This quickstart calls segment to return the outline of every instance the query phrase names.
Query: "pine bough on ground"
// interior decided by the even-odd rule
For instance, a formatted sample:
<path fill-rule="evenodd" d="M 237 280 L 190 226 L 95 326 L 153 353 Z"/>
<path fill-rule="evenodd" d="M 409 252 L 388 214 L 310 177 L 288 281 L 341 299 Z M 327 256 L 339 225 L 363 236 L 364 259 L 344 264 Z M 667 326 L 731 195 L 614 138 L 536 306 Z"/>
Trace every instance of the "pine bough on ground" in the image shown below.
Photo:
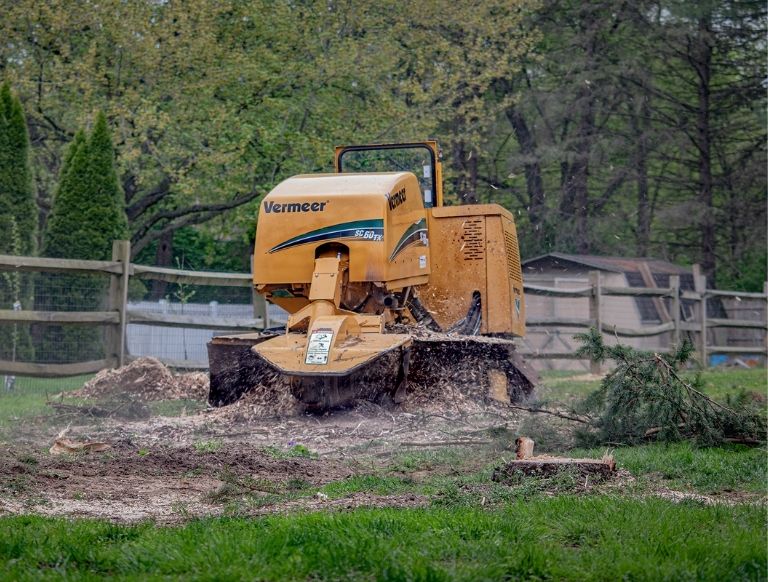
<path fill-rule="evenodd" d="M 670 354 L 664 354 L 640 351 L 624 345 L 605 345 L 601 334 L 594 328 L 575 337 L 584 344 L 577 353 L 599 363 L 612 359 L 617 367 L 602 380 L 600 388 L 586 398 L 582 404 L 582 412 L 586 421 L 577 436 L 586 444 L 633 444 L 653 439 L 665 441 L 694 440 L 703 445 L 714 445 L 729 441 L 756 444 L 766 439 L 766 422 L 764 412 L 751 405 L 747 395 L 741 394 L 723 404 L 708 397 L 701 391 L 701 379 L 697 376 L 691 381 L 680 376 L 679 369 L 692 359 L 693 347 L 689 341 L 684 341 Z"/>

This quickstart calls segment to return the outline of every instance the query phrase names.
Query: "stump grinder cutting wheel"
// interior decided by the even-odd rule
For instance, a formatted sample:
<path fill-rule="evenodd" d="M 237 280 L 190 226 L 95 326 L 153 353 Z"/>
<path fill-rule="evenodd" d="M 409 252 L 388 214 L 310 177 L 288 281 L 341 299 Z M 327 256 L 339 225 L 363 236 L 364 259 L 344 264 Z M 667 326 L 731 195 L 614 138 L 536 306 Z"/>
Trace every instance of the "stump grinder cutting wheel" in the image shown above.
<path fill-rule="evenodd" d="M 336 150 L 336 174 L 297 175 L 280 183 L 261 202 L 253 261 L 253 282 L 257 292 L 289 313 L 285 330 L 214 337 L 208 345 L 211 380 L 209 400 L 215 407 L 232 403 L 248 391 L 269 384 L 280 384 L 309 408 L 328 409 L 362 399 L 401 402 L 411 381 L 429 382 L 430 375 L 460 365 L 478 369 L 477 381 L 490 399 L 509 402 L 531 393 L 537 378 L 514 351 L 513 338 L 525 335 L 525 307 L 517 236 L 512 215 L 498 204 L 443 206 L 440 151 L 435 141 L 413 143 L 341 147 Z"/>

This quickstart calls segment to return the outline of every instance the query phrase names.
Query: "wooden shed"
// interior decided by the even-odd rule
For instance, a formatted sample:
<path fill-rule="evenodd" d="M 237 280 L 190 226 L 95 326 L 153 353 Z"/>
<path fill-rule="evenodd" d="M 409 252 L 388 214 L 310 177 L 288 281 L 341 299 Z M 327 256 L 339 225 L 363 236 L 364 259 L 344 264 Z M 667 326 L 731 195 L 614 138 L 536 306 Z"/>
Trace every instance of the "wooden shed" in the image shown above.
<path fill-rule="evenodd" d="M 670 275 L 680 276 L 680 288 L 694 290 L 694 268 L 678 266 L 667 261 L 650 258 L 628 258 L 550 253 L 522 262 L 525 284 L 563 289 L 579 289 L 590 285 L 590 272 L 599 272 L 602 285 L 613 287 L 654 287 L 665 288 L 670 286 Z M 604 324 L 633 329 L 656 326 L 673 320 L 670 300 L 657 297 L 605 296 L 600 299 L 600 316 Z M 555 297 L 526 294 L 526 316 L 529 321 L 551 318 L 585 318 L 589 316 L 589 299 L 585 297 Z M 540 352 L 573 352 L 580 346 L 572 336 L 582 330 L 566 328 L 538 328 L 530 325 L 524 342 L 527 349 Z M 670 333 L 651 337 L 623 338 L 621 343 L 642 349 L 666 349 L 672 340 Z M 539 369 L 557 369 L 586 370 L 590 367 L 586 361 L 544 360 L 538 362 Z M 693 316 L 693 304 L 683 301 L 681 305 L 681 315 L 684 320 Z"/>

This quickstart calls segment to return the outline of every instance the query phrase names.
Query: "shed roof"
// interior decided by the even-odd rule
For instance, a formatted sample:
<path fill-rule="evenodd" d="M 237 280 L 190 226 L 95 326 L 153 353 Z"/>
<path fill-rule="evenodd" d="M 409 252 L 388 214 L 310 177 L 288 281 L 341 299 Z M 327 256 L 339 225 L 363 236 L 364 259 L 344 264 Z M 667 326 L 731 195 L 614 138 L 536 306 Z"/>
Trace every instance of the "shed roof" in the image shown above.
<path fill-rule="evenodd" d="M 584 266 L 599 270 L 618 273 L 638 272 L 644 263 L 652 273 L 666 274 L 670 275 L 675 274 L 682 275 L 691 273 L 691 267 L 684 267 L 659 259 L 645 257 L 635 258 L 613 257 L 590 255 L 578 255 L 555 252 L 524 260 L 521 264 L 525 270 L 530 271 L 538 270 L 546 264 L 570 263 Z"/>

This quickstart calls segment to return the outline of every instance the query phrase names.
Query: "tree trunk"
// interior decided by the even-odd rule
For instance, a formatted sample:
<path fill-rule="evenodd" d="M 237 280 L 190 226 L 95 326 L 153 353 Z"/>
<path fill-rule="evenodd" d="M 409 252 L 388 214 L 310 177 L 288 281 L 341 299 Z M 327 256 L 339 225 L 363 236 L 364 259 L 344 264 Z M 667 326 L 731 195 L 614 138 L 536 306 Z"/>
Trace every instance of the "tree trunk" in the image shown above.
<path fill-rule="evenodd" d="M 453 156 L 454 166 L 456 173 L 456 191 L 462 204 L 474 204 L 478 203 L 477 190 L 477 155 L 462 139 L 458 139 L 454 144 L 453 149 Z"/>
<path fill-rule="evenodd" d="M 157 247 L 155 265 L 162 267 L 172 267 L 173 253 L 173 231 L 160 236 Z M 161 299 L 165 296 L 168 282 L 156 279 L 155 278 L 152 282 L 150 300 L 157 301 Z"/>
<path fill-rule="evenodd" d="M 572 155 L 572 162 L 567 165 L 567 172 L 563 186 L 563 203 L 560 208 L 571 210 L 571 216 L 565 215 L 563 219 L 573 221 L 573 238 L 572 243 L 578 253 L 585 254 L 589 253 L 592 245 L 589 235 L 589 161 L 594 131 L 594 106 L 591 92 L 589 88 L 581 91 L 578 101 L 580 111 Z"/>
<path fill-rule="evenodd" d="M 651 217 L 650 208 L 647 164 L 648 156 L 648 142 L 650 113 L 647 95 L 640 96 L 641 102 L 639 115 L 635 110 L 631 116 L 631 123 L 637 146 L 635 165 L 636 171 L 637 207 L 636 240 L 636 253 L 638 257 L 647 256 L 649 250 Z"/>
<path fill-rule="evenodd" d="M 716 274 L 716 245 L 713 200 L 713 183 L 711 153 L 711 131 L 710 127 L 712 47 L 710 41 L 710 22 L 711 16 L 708 14 L 699 18 L 698 23 L 697 47 L 694 65 L 697 71 L 698 84 L 697 133 L 699 182 L 699 200 L 704 210 L 701 232 L 701 264 L 710 286 L 714 287 Z"/>
<path fill-rule="evenodd" d="M 584 58 L 584 79 L 579 84 L 573 106 L 576 112 L 575 117 L 577 125 L 572 147 L 567 148 L 571 161 L 566 165 L 567 171 L 563 184 L 561 209 L 572 209 L 572 216 L 564 215 L 562 220 L 573 220 L 572 234 L 573 240 L 569 241 L 578 253 L 585 254 L 590 252 L 592 247 L 589 232 L 590 205 L 589 200 L 589 165 L 595 130 L 595 98 L 591 84 L 596 64 L 597 23 L 594 7 L 584 6 L 580 16 L 582 22 Z"/>
<path fill-rule="evenodd" d="M 533 236 L 541 246 L 545 231 L 543 223 L 545 214 L 545 195 L 540 164 L 537 153 L 537 144 L 524 117 L 515 106 L 509 106 L 505 113 L 513 129 L 522 155 L 525 161 L 524 166 L 527 192 L 529 201 L 529 219 L 534 231 Z"/>

